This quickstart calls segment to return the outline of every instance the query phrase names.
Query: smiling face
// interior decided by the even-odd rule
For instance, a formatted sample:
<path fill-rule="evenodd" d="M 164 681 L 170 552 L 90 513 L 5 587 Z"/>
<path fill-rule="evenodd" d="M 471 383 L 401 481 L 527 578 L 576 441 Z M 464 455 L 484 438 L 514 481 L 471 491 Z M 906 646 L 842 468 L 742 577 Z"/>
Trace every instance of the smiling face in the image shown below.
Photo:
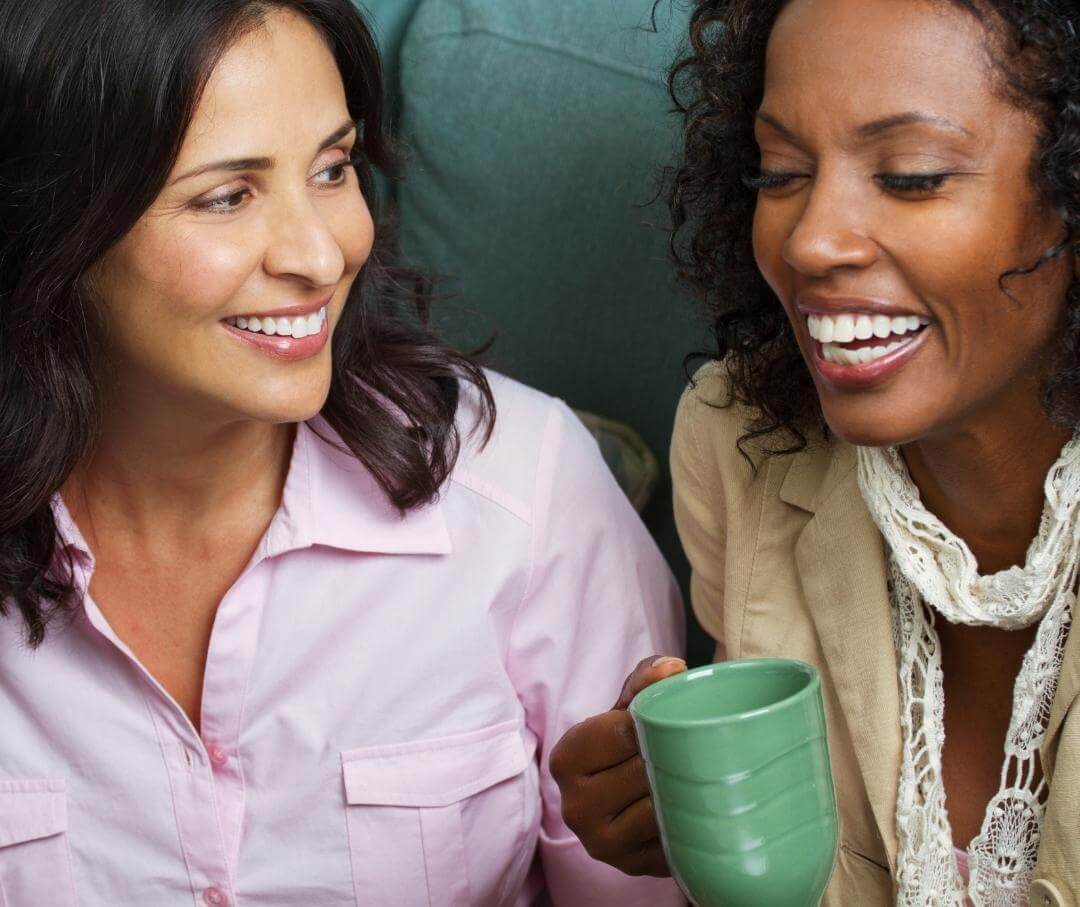
<path fill-rule="evenodd" d="M 300 421 L 318 413 L 327 396 L 331 375 L 331 338 L 351 285 L 371 251 L 374 227 L 349 158 L 357 134 L 349 115 L 342 81 L 330 50 L 314 27 L 292 11 L 277 10 L 224 54 L 213 71 L 164 189 L 132 230 L 96 265 L 91 282 L 106 327 L 109 373 L 127 399 L 148 397 L 210 418 L 245 419 L 275 423 Z"/>
<path fill-rule="evenodd" d="M 1019 393 L 1038 406 L 1038 387 L 1051 366 L 1072 268 L 1065 258 L 1045 265 L 1033 275 L 998 281 L 1003 272 L 1032 263 L 1064 235 L 1060 220 L 1040 202 L 1031 180 L 1040 124 L 1003 97 L 988 50 L 989 35 L 975 17 L 931 0 L 793 0 L 779 16 L 768 45 L 764 96 L 755 128 L 762 159 L 753 247 L 760 270 L 784 306 L 813 377 L 828 425 L 838 437 L 859 444 L 898 444 L 953 431 L 1014 405 Z"/>

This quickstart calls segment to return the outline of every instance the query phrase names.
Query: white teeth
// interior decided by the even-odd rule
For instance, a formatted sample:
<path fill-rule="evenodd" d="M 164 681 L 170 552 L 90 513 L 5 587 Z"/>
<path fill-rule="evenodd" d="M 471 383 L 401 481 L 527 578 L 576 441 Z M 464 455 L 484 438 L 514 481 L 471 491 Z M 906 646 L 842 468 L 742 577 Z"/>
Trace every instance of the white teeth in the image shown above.
<path fill-rule="evenodd" d="M 847 343 L 855 340 L 855 318 L 850 315 L 841 315 L 835 319 L 834 328 L 833 342 L 840 343 Z"/>
<path fill-rule="evenodd" d="M 289 336 L 299 339 L 319 333 L 327 319 L 327 308 L 323 307 L 309 316 L 283 317 L 275 318 L 252 316 L 238 316 L 224 319 L 226 323 L 253 333 L 261 333 L 271 336 Z"/>
<path fill-rule="evenodd" d="M 874 315 L 846 313 L 834 316 L 826 315 L 807 315 L 807 327 L 811 338 L 821 343 L 849 343 L 855 340 L 867 340 L 874 337 L 886 339 L 893 335 L 902 336 L 929 324 L 929 320 L 918 316 L 900 316 L 892 317 L 882 314 Z"/>
<path fill-rule="evenodd" d="M 895 341 L 886 345 L 863 347 L 855 350 L 851 350 L 835 344 L 822 344 L 822 356 L 827 362 L 845 365 L 858 365 L 873 361 L 891 353 L 910 342 L 913 338 Z"/>

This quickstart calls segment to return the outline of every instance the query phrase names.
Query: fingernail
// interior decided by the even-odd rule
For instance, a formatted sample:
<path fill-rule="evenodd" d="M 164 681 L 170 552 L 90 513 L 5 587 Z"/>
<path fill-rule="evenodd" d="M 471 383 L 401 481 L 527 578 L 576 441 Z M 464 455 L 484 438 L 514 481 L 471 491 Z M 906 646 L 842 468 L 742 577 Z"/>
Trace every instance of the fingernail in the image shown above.
<path fill-rule="evenodd" d="M 669 663 L 677 663 L 685 665 L 685 661 L 680 658 L 672 656 L 662 656 L 653 661 L 651 667 L 657 667 Z"/>

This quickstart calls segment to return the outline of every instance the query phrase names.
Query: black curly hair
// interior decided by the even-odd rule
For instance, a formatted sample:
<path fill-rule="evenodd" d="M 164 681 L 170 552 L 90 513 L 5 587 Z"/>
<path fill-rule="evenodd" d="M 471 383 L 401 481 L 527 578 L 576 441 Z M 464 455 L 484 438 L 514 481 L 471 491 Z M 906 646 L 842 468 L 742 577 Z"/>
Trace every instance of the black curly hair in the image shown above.
<path fill-rule="evenodd" d="M 684 149 L 670 186 L 673 227 L 671 250 L 681 279 L 707 305 L 716 347 L 701 356 L 724 362 L 729 376 L 729 397 L 718 405 L 742 404 L 753 413 L 738 444 L 745 454 L 749 441 L 765 456 L 797 452 L 807 446 L 809 435 L 829 437 L 815 389 L 785 312 L 757 268 L 751 242 L 756 192 L 748 178 L 759 170 L 753 122 L 763 96 L 766 46 L 775 21 L 789 0 L 697 0 L 690 20 L 689 51 L 672 69 L 668 88 L 684 121 Z M 986 24 L 991 54 L 1010 101 L 1038 113 L 1043 125 L 1033 171 L 1040 196 L 1059 214 L 1063 227 L 1061 240 L 1038 258 L 1001 275 L 1001 286 L 1008 277 L 1031 273 L 1047 262 L 1080 251 L 1080 4 L 1075 0 L 933 0 L 965 10 Z M 1044 405 L 1055 422 L 1064 426 L 1080 425 L 1080 281 L 1074 279 L 1068 291 L 1059 360 L 1044 388 Z"/>

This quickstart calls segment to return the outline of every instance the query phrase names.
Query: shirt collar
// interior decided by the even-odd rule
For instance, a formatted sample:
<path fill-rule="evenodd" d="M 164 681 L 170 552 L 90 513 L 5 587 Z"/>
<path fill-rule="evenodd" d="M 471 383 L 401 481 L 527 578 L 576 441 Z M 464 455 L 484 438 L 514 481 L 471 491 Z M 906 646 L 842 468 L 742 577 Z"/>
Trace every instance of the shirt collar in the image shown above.
<path fill-rule="evenodd" d="M 84 537 L 73 519 L 59 492 L 56 492 L 50 500 L 58 538 L 58 553 L 68 551 L 82 568 L 89 572 L 93 572 L 94 558 Z"/>
<path fill-rule="evenodd" d="M 320 418 L 298 425 L 292 460 L 283 495 L 282 505 L 268 532 L 269 554 L 276 554 L 288 549 L 316 545 L 367 553 L 432 555 L 452 553 L 452 546 L 443 507 L 439 500 L 401 514 L 369 471 L 344 445 L 337 434 Z"/>
<path fill-rule="evenodd" d="M 266 558 L 315 545 L 357 552 L 386 554 L 443 555 L 453 551 L 442 503 L 438 501 L 400 514 L 368 469 L 345 448 L 338 435 L 320 418 L 311 425 L 299 423 L 280 507 L 271 521 L 259 549 Z M 92 553 L 58 492 L 51 501 L 61 545 L 71 550 L 84 568 L 92 573 L 94 561 Z"/>

